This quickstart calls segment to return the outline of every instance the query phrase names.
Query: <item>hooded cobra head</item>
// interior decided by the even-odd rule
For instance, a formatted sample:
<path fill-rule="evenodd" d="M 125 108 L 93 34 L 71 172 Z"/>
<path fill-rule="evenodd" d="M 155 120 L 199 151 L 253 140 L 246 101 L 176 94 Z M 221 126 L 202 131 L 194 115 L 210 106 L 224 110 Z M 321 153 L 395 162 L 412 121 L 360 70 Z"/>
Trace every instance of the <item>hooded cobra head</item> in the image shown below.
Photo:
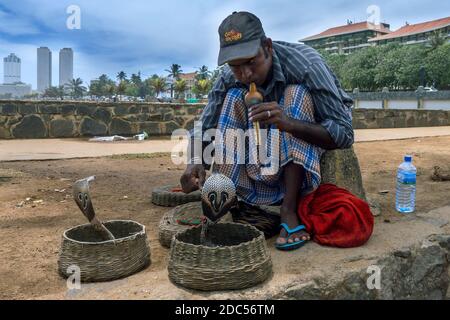
<path fill-rule="evenodd" d="M 95 212 L 92 203 L 89 191 L 89 183 L 95 179 L 95 175 L 87 178 L 76 181 L 73 187 L 73 196 L 76 203 L 80 209 L 89 221 L 90 222 L 95 218 Z"/>
<path fill-rule="evenodd" d="M 201 197 L 203 213 L 207 218 L 213 222 L 217 222 L 220 218 L 224 216 L 236 202 L 236 189 L 234 184 L 231 179 L 222 174 L 212 174 L 206 181 L 203 187 Z"/>
<path fill-rule="evenodd" d="M 73 186 L 73 196 L 76 203 L 82 212 L 83 214 L 94 227 L 94 229 L 100 233 L 104 240 L 115 240 L 114 235 L 103 225 L 101 221 L 96 218 L 95 211 L 93 207 L 91 197 L 89 191 L 89 183 L 95 179 L 95 175 L 87 178 L 76 181 Z"/>

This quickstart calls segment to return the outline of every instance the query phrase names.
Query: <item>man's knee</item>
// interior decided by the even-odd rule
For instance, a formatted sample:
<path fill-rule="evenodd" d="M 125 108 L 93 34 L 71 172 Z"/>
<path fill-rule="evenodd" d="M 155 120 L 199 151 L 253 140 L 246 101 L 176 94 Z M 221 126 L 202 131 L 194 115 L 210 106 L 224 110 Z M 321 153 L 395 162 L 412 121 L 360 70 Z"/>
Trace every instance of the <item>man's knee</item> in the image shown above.
<path fill-rule="evenodd" d="M 315 122 L 314 115 L 314 105 L 311 94 L 307 88 L 303 85 L 290 85 L 286 87 L 284 94 L 284 99 L 285 111 L 287 115 L 295 119 L 312 123 Z"/>

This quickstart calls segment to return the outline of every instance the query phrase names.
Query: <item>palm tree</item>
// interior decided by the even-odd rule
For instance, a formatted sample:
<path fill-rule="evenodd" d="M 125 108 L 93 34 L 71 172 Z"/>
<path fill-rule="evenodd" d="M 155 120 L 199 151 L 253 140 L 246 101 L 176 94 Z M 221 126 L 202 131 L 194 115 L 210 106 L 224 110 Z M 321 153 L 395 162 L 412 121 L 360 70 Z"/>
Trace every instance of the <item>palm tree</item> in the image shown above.
<path fill-rule="evenodd" d="M 132 74 L 131 78 L 131 82 L 137 86 L 140 86 L 142 84 L 141 73 L 139 70 L 138 74 Z"/>
<path fill-rule="evenodd" d="M 117 94 L 119 95 L 119 99 L 120 101 L 120 96 L 124 94 L 127 89 L 127 82 L 124 80 L 123 80 L 118 84 L 117 89 Z"/>
<path fill-rule="evenodd" d="M 65 87 L 71 96 L 73 98 L 77 98 L 82 97 L 87 90 L 87 88 L 83 86 L 82 87 L 83 81 L 79 78 L 75 79 L 73 79 L 68 82 Z"/>
<path fill-rule="evenodd" d="M 211 88 L 211 81 L 207 79 L 202 79 L 204 80 L 198 80 L 194 85 L 193 91 L 197 94 L 197 96 L 203 97 L 204 95 L 208 94 L 208 93 Z"/>
<path fill-rule="evenodd" d="M 184 99 L 184 93 L 187 89 L 187 84 L 185 80 L 183 79 L 182 79 L 180 80 L 175 81 L 174 86 L 174 90 L 176 94 L 176 99 L 179 99 L 182 94 Z"/>
<path fill-rule="evenodd" d="M 180 65 L 176 64 L 172 64 L 169 69 L 164 70 L 170 74 L 168 75 L 174 79 L 179 80 L 179 75 L 183 72 Z"/>
<path fill-rule="evenodd" d="M 157 98 L 159 94 L 164 91 L 167 90 L 167 83 L 165 78 L 163 77 L 161 77 L 157 76 L 159 77 L 154 77 L 150 80 L 150 84 L 155 94 Z"/>
<path fill-rule="evenodd" d="M 107 93 L 110 99 L 116 92 L 116 86 L 114 82 L 112 80 L 112 82 L 105 85 L 105 90 Z"/>
<path fill-rule="evenodd" d="M 117 75 L 116 77 L 119 81 L 120 82 L 121 82 L 127 79 L 127 76 L 125 72 L 124 71 L 120 71 Z"/>
<path fill-rule="evenodd" d="M 58 87 L 52 86 L 46 89 L 45 90 L 43 94 L 43 97 L 55 98 L 59 96 Z"/>
<path fill-rule="evenodd" d="M 62 100 L 63 100 L 66 92 L 65 93 L 65 89 L 63 85 L 61 85 L 57 87 L 57 96 Z"/>
<path fill-rule="evenodd" d="M 207 66 L 203 65 L 202 67 L 199 67 L 197 72 L 196 79 L 199 80 L 205 80 L 210 78 L 211 74 L 211 72 L 209 71 Z"/>

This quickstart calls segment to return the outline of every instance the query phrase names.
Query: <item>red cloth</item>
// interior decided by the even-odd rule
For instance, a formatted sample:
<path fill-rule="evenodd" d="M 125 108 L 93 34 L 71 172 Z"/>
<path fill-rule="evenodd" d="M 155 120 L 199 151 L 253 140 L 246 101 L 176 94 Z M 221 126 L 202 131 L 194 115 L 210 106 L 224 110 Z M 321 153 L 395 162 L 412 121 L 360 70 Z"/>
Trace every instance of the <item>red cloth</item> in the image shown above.
<path fill-rule="evenodd" d="M 317 190 L 301 199 L 298 208 L 298 214 L 307 231 L 311 234 L 314 241 L 322 245 L 346 248 L 360 246 L 367 242 L 373 232 L 374 220 L 368 204 L 348 191 L 331 184 L 322 184 Z"/>

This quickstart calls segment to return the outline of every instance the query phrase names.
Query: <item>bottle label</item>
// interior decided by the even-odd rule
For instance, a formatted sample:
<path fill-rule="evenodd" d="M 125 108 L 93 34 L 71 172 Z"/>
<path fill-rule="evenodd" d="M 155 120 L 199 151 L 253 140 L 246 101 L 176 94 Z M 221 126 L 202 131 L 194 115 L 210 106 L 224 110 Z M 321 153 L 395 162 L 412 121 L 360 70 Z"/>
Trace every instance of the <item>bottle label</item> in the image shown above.
<path fill-rule="evenodd" d="M 399 172 L 397 176 L 398 181 L 399 181 L 404 184 L 416 185 L 416 174 L 414 173 L 403 172 Z"/>

